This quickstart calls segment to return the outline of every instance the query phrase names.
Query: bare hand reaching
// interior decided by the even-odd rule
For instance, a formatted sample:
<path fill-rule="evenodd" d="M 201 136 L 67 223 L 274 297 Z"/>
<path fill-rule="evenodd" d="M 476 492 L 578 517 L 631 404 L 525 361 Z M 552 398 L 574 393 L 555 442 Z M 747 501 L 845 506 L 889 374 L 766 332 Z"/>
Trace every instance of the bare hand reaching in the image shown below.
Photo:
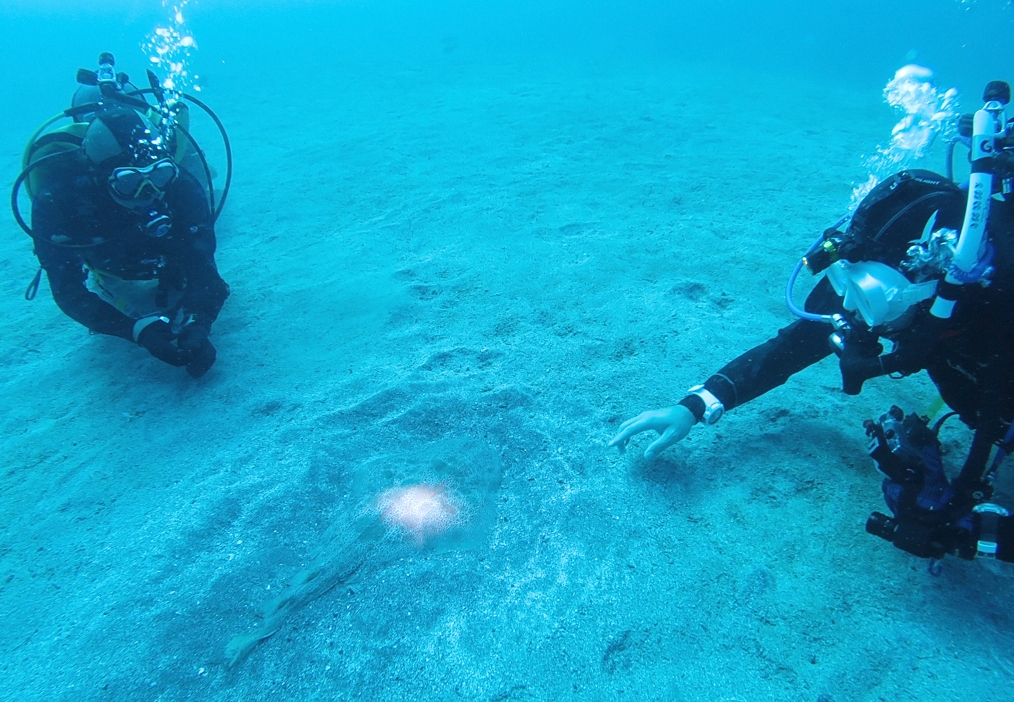
<path fill-rule="evenodd" d="M 668 447 L 684 438 L 697 421 L 691 411 L 682 405 L 645 412 L 623 423 L 618 434 L 612 439 L 609 445 L 617 447 L 622 454 L 625 450 L 630 438 L 644 431 L 653 430 L 660 434 L 659 438 L 649 445 L 644 454 L 646 458 L 652 458 Z"/>

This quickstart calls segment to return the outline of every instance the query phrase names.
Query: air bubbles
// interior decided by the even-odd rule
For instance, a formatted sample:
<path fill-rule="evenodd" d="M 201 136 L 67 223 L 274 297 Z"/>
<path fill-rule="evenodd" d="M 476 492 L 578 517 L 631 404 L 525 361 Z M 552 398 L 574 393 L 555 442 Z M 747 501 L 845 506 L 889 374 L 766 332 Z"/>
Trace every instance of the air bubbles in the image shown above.
<path fill-rule="evenodd" d="M 905 114 L 893 128 L 890 144 L 877 148 L 877 153 L 864 161 L 870 175 L 865 182 L 854 187 L 850 209 L 854 210 L 870 191 L 885 177 L 899 170 L 910 167 L 914 162 L 926 156 L 937 137 L 949 138 L 955 133 L 958 116 L 958 92 L 954 88 L 941 92 L 933 82 L 933 72 L 927 68 L 913 63 L 899 69 L 885 87 L 884 96 L 888 104 Z"/>
<path fill-rule="evenodd" d="M 189 66 L 193 51 L 197 49 L 196 41 L 186 26 L 183 12 L 190 0 L 183 0 L 170 5 L 171 0 L 163 0 L 162 5 L 171 9 L 164 25 L 155 27 L 142 45 L 151 66 L 157 69 L 163 94 L 159 110 L 160 118 L 158 126 L 167 142 L 171 142 L 177 128 L 177 116 L 183 107 L 182 94 L 189 89 L 199 92 L 199 87 L 194 84 L 195 77 L 190 73 Z"/>
<path fill-rule="evenodd" d="M 185 18 L 183 12 L 190 0 L 183 0 L 179 4 L 173 5 L 169 20 L 165 26 L 156 27 L 149 36 L 142 47 L 148 55 L 150 64 L 163 69 L 169 74 L 163 78 L 162 87 L 173 92 L 181 92 L 189 88 L 197 89 L 190 77 L 187 67 L 192 57 L 190 53 L 198 48 L 194 38 L 185 25 Z"/>

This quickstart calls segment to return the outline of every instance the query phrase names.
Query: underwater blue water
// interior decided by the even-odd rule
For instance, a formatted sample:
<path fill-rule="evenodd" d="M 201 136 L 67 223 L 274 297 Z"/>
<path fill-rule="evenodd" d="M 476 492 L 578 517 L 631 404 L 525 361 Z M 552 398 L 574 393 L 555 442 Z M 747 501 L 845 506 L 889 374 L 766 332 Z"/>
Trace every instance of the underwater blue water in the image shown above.
<path fill-rule="evenodd" d="M 926 378 L 873 381 L 858 399 L 842 395 L 835 365 L 822 363 L 652 460 L 606 447 L 622 419 L 675 402 L 720 366 L 791 321 L 782 298 L 786 276 L 815 235 L 846 211 L 902 116 L 885 103 L 883 90 L 898 69 L 913 62 L 932 69 L 938 89 L 958 88 L 962 110 L 973 110 L 987 80 L 1014 80 L 1014 8 L 1007 0 L 541 2 L 192 0 L 180 7 L 149 1 L 4 0 L 0 5 L 0 182 L 14 183 L 31 132 L 69 103 L 76 71 L 109 50 L 135 79 L 150 65 L 144 48 L 157 27 L 174 26 L 195 39 L 184 82 L 216 111 L 229 131 L 237 167 L 230 200 L 217 226 L 219 270 L 233 289 L 213 332 L 220 360 L 197 382 L 120 340 L 90 335 L 57 310 L 44 280 L 37 301 L 23 299 L 36 268 L 30 241 L 9 216 L 0 220 L 0 385 L 3 402 L 0 477 L 0 700 L 474 699 L 479 700 L 1008 700 L 1014 698 L 1014 622 L 1008 604 L 1014 569 L 948 558 L 941 577 L 927 575 L 925 564 L 862 532 L 867 514 L 883 507 L 879 480 L 865 453 L 862 421 L 894 403 L 922 411 L 936 395 Z M 438 524 L 431 535 L 391 500 L 417 483 L 437 494 Z M 194 128 L 222 182 L 223 151 L 206 119 Z M 970 436 L 956 427 L 944 442 L 951 468 L 963 457 Z M 1001 474 L 997 496 L 1014 506 L 1014 483 Z M 942 148 L 910 164 L 942 170 Z"/>

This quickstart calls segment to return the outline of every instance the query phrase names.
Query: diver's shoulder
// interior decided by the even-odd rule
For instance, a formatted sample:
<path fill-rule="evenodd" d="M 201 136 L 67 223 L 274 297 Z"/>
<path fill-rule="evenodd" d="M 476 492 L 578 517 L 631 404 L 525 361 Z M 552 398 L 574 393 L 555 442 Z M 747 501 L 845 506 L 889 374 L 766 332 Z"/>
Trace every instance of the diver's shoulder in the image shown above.
<path fill-rule="evenodd" d="M 180 169 L 179 175 L 166 190 L 166 195 L 170 203 L 186 207 L 191 207 L 203 205 L 203 209 L 208 209 L 208 196 L 207 191 L 194 175 L 184 169 Z"/>

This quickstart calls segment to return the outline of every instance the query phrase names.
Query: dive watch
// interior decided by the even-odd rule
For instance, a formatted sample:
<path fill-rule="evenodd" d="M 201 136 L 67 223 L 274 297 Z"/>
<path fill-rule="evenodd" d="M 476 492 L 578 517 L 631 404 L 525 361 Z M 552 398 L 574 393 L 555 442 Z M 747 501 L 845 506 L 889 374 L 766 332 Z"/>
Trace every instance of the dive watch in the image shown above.
<path fill-rule="evenodd" d="M 700 421 L 707 425 L 712 425 L 718 422 L 724 414 L 725 408 L 721 401 L 720 402 L 716 396 L 706 389 L 704 385 L 697 385 L 688 390 L 689 394 L 697 396 L 703 401 L 705 408 Z"/>

